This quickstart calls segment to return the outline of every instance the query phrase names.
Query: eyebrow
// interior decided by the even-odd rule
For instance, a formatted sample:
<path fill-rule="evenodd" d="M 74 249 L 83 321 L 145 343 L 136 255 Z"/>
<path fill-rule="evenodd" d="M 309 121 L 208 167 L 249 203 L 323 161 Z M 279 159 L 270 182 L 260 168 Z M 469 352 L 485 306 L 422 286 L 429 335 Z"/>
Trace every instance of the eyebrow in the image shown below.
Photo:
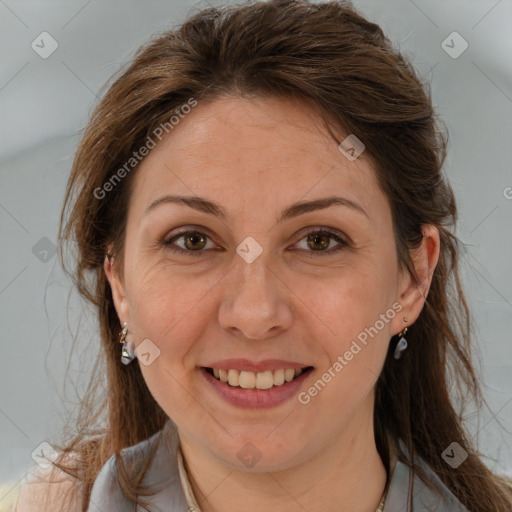
<path fill-rule="evenodd" d="M 310 212 L 327 208 L 335 205 L 348 207 L 364 215 L 369 219 L 369 217 L 365 210 L 357 203 L 347 198 L 336 196 L 331 196 L 308 201 L 301 201 L 294 203 L 283 210 L 277 220 L 278 223 L 298 216 Z M 177 204 L 184 205 L 203 213 L 211 214 L 222 219 L 226 219 L 227 215 L 226 210 L 220 205 L 203 197 L 191 196 L 165 195 L 152 202 L 146 209 L 145 214 L 147 214 L 161 204 Z"/>

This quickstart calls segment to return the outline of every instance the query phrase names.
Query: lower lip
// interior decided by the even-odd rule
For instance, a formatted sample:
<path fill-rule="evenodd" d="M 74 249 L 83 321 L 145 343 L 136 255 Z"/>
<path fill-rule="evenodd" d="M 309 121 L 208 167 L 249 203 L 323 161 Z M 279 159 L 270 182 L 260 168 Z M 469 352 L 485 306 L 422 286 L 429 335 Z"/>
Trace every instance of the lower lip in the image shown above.
<path fill-rule="evenodd" d="M 200 368 L 200 372 L 208 382 L 222 398 L 234 406 L 249 409 L 255 409 L 273 407 L 281 404 L 296 394 L 304 381 L 311 375 L 312 369 L 307 370 L 290 382 L 286 382 L 280 386 L 275 386 L 267 390 L 249 389 L 245 389 L 238 387 L 233 387 L 228 384 L 218 380 L 203 368 Z"/>

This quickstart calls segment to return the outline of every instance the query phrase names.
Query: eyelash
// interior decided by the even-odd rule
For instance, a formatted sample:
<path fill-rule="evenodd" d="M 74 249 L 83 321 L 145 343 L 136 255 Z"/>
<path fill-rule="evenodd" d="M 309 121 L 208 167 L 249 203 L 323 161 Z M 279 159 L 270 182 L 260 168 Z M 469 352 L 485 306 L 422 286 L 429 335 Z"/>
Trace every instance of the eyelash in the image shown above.
<path fill-rule="evenodd" d="M 314 228 L 306 233 L 299 241 L 300 241 L 312 234 L 326 235 L 340 244 L 337 248 L 320 251 L 305 251 L 308 253 L 313 253 L 311 257 L 330 255 L 337 253 L 349 247 L 349 243 L 338 235 L 330 231 L 322 229 Z M 196 256 L 201 256 L 206 250 L 199 250 L 195 251 L 182 249 L 173 245 L 173 242 L 183 237 L 188 234 L 197 233 L 205 236 L 210 241 L 210 237 L 203 232 L 195 230 L 187 230 L 177 234 L 170 238 L 162 241 L 162 245 L 167 249 L 177 254 L 184 254 Z"/>

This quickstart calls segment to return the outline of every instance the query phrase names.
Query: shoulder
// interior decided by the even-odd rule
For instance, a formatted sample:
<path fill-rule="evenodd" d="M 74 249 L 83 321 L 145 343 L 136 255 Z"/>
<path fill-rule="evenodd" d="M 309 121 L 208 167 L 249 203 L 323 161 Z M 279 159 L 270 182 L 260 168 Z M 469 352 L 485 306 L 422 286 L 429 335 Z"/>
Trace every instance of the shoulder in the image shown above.
<path fill-rule="evenodd" d="M 46 468 L 36 467 L 31 467 L 19 485 L 15 512 L 41 512 L 45 511 L 60 512 L 77 512 L 81 511 L 81 494 L 82 484 L 70 475 L 52 465 Z"/>
<path fill-rule="evenodd" d="M 426 485 L 416 472 L 411 469 L 409 465 L 395 458 L 395 465 L 392 473 L 385 505 L 384 512 L 390 512 L 394 510 L 408 510 L 408 496 L 412 493 L 412 503 L 415 511 L 422 512 L 433 510 L 440 512 L 468 512 L 468 511 L 424 460 L 417 455 L 413 458 L 417 466 L 423 471 L 429 482 L 436 486 L 437 492 Z M 402 452 L 410 463 L 409 453 L 405 443 L 399 441 Z"/>
<path fill-rule="evenodd" d="M 470 512 L 462 504 L 446 485 L 442 482 L 440 478 L 424 460 L 418 457 L 420 465 L 431 483 L 435 485 L 439 492 L 435 492 L 428 488 L 421 479 L 415 477 L 415 484 L 417 491 L 415 489 L 415 502 L 426 510 L 431 509 L 428 507 L 436 506 L 440 512 Z"/>
<path fill-rule="evenodd" d="M 165 484 L 161 491 L 155 492 L 154 496 L 150 498 L 152 504 L 163 506 L 164 510 L 168 508 L 170 502 L 174 502 L 177 494 L 181 498 L 181 490 L 177 468 L 176 451 L 177 434 L 171 428 L 167 426 L 148 439 L 134 445 L 121 450 L 120 454 L 124 461 L 129 462 L 147 458 L 153 445 L 157 444 L 155 453 L 148 470 L 143 479 L 142 484 L 151 486 Z M 112 455 L 106 462 L 96 477 L 91 491 L 90 502 L 87 512 L 95 512 L 99 510 L 107 510 L 111 512 L 123 512 L 134 505 L 124 496 L 121 488 L 116 463 L 116 455 Z"/>
<path fill-rule="evenodd" d="M 19 482 L 12 480 L 4 481 L 0 486 L 0 512 L 15 512 L 16 503 L 19 495 Z"/>

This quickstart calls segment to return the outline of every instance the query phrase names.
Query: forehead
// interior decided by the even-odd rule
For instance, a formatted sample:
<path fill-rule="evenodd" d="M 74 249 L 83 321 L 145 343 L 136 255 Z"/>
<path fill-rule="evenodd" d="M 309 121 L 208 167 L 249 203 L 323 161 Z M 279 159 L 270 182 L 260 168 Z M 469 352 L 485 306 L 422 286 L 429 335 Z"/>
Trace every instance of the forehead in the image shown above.
<path fill-rule="evenodd" d="M 242 201 L 244 208 L 264 208 L 264 204 L 293 202 L 303 198 L 319 197 L 341 192 L 368 207 L 383 200 L 371 162 L 364 154 L 352 162 L 339 151 L 337 143 L 328 133 L 319 114 L 307 104 L 288 99 L 274 97 L 251 99 L 227 96 L 198 105 L 179 122 L 142 162 L 135 177 L 131 205 L 138 210 L 146 207 L 160 195 L 171 193 L 215 197 L 218 202 L 228 205 L 236 201 Z M 341 140 L 348 134 L 340 134 Z"/>

